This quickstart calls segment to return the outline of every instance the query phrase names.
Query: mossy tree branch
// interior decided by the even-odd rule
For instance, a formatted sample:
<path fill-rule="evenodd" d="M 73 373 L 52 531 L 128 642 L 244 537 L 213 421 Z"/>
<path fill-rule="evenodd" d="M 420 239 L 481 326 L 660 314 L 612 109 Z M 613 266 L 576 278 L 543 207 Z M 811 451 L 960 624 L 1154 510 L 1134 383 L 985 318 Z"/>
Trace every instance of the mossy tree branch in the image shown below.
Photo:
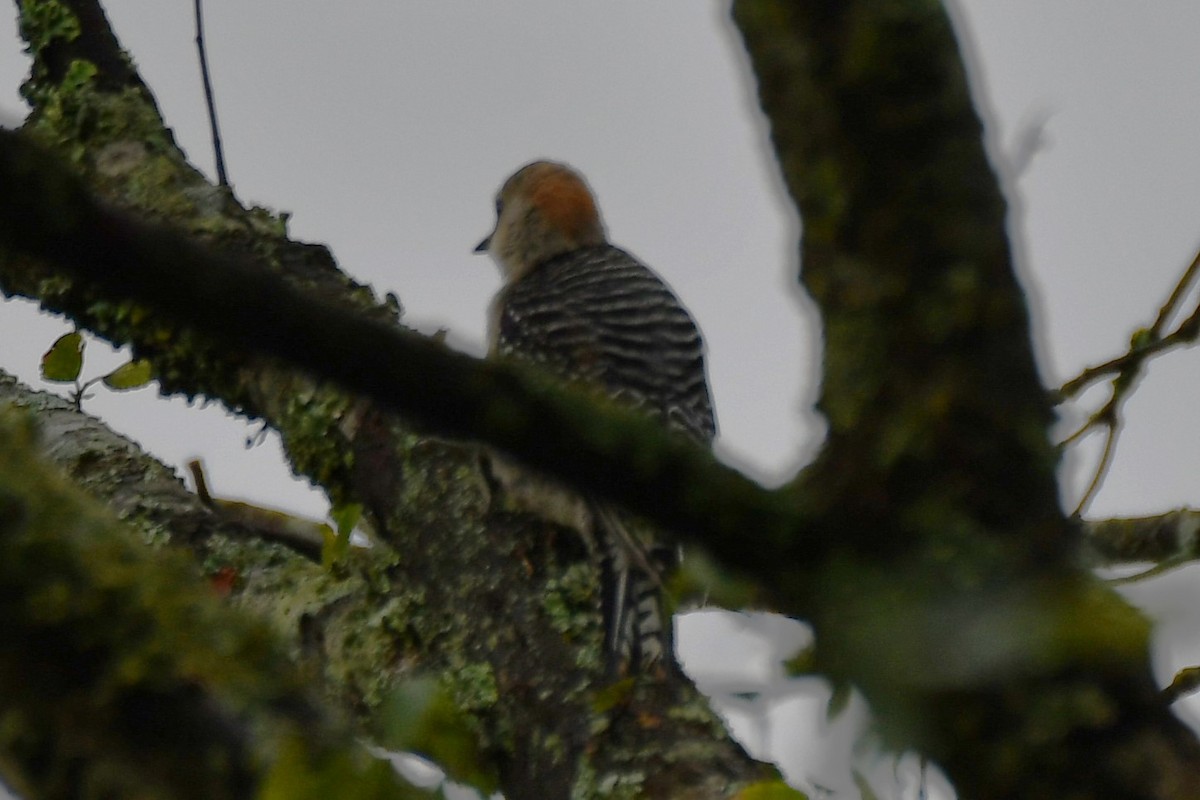
<path fill-rule="evenodd" d="M 269 627 L 229 607 L 196 578 L 192 565 L 177 552 L 146 548 L 106 510 L 41 461 L 39 438 L 28 414 L 6 406 L 0 417 L 0 621 L 6 641 L 0 652 L 0 711 L 5 721 L 2 748 L 5 776 L 29 797 L 249 798 L 263 796 L 268 785 L 287 786 L 288 797 L 323 797 L 334 783 L 349 797 L 411 798 L 428 796 L 401 784 L 386 763 L 375 762 L 313 698 L 308 682 Z M 3 381 L 3 395 L 45 403 Z M 159 508 L 159 521 L 175 515 Z M 178 497 L 176 511 L 188 504 Z"/>
<path fill-rule="evenodd" d="M 697 530 L 729 563 L 758 571 L 768 570 L 771 559 L 741 546 L 747 525 L 780 545 L 819 546 L 793 530 L 801 520 L 790 497 L 768 493 L 685 440 L 664 434 L 656 423 L 584 393 L 567 391 L 520 366 L 483 361 L 456 353 L 438 343 L 287 284 L 248 259 L 217 255 L 188 235 L 165 226 L 144 223 L 95 201 L 76 177 L 17 135 L 0 132 L 0 180 L 13 189 L 0 199 L 0 239 L 13 250 L 61 265 L 114 298 L 131 298 L 179 324 L 204 332 L 236 352 L 252 351 L 300 367 L 395 409 L 428 430 L 460 439 L 485 441 L 519 455 L 524 461 L 572 483 L 605 493 L 652 519 L 680 530 Z M 20 275 L 6 284 L 20 292 Z"/>
<path fill-rule="evenodd" d="M 1200 776 L 1200 752 L 1193 734 L 1170 714 L 1149 677 L 1144 623 L 1077 568 L 1077 534 L 1058 508 L 1048 394 L 1037 380 L 1024 301 L 1010 264 L 1003 199 L 988 163 L 953 32 L 941 4 L 926 2 L 736 0 L 733 14 L 746 42 L 785 181 L 803 219 L 802 280 L 822 314 L 826 359 L 819 405 L 831 427 L 825 447 L 799 484 L 812 498 L 813 527 L 838 530 L 843 550 L 814 581 L 819 666 L 864 688 L 886 730 L 940 761 L 964 797 L 1185 797 Z M 1118 622 L 1125 630 L 1114 650 L 1060 647 L 1063 639 Z M 1063 626 L 1044 639 L 1035 631 L 1055 617 Z M 1026 651 L 1015 640 L 1032 635 L 1040 642 Z M 982 650 L 972 636 L 991 637 Z M 1011 642 L 999 632 L 1013 624 Z"/>
<path fill-rule="evenodd" d="M 238 342 L 235 352 L 257 351 L 259 342 L 282 348 L 276 355 L 300 354 L 297 359 L 318 371 L 322 362 L 346 365 L 349 384 L 369 396 L 416 398 L 416 409 L 388 402 L 443 433 L 464 434 L 463 428 L 439 420 L 466 420 L 466 430 L 474 433 L 490 404 L 522 391 L 536 399 L 530 410 L 511 400 L 515 412 L 502 426 L 511 432 L 543 425 L 552 412 L 560 418 L 586 420 L 593 401 L 542 388 L 529 391 L 530 380 L 506 367 L 479 364 L 428 341 L 338 307 L 288 286 L 275 277 L 237 259 L 215 258 L 188 238 L 165 228 L 138 223 L 127 216 L 101 207 L 83 191 L 75 178 L 28 147 L 28 143 L 10 137 L 0 149 L 0 172 L 13 179 L 9 185 L 31 192 L 21 205 L 29 215 L 45 200 L 40 209 L 53 217 L 9 217 L 15 223 L 4 231 L 52 231 L 51 236 L 32 243 L 6 237 L 8 246 L 82 267 L 88 280 L 104 285 L 110 278 L 145 269 L 144 284 L 137 278 L 106 296 L 116 299 L 128 296 L 125 290 L 136 285 L 156 286 L 175 299 L 164 303 L 135 289 L 133 294 L 175 324 L 190 323 L 221 340 Z M 405 552 L 441 559 L 442 569 L 476 562 L 479 577 L 487 576 L 486 586 L 454 578 L 459 591 L 443 594 L 441 614 L 451 614 L 457 626 L 468 616 L 480 630 L 479 637 L 496 643 L 495 628 L 506 629 L 507 652 L 527 669 L 544 670 L 553 660 L 528 661 L 529 631 L 513 631 L 507 618 L 468 610 L 488 595 L 518 587 L 533 605 L 542 606 L 545 590 L 527 579 L 530 554 L 519 549 L 522 537 L 502 536 L 501 526 L 492 525 L 512 570 L 498 569 L 498 554 L 474 532 L 487 512 L 487 502 L 472 454 L 438 446 L 413 449 L 414 439 L 366 404 L 341 399 L 324 389 L 304 388 L 299 394 L 331 407 L 335 415 L 328 421 L 336 435 L 347 438 L 345 449 L 354 454 L 349 474 L 341 472 L 340 450 L 322 450 L 310 456 L 328 488 L 365 499 L 393 543 Z M 235 383 L 244 402 L 277 422 L 287 440 L 294 426 L 311 429 L 314 417 L 296 412 L 297 387 L 306 385 L 306 378 L 281 376 L 279 367 L 251 369 L 248 364 L 265 363 L 247 354 L 231 360 L 239 367 L 232 377 L 219 368 L 221 380 L 239 380 L 241 375 L 254 374 L 251 384 Z M 696 724 L 672 727 L 682 744 L 701 736 L 726 764 L 719 773 L 752 776 L 759 771 L 734 747 L 715 734 L 711 721 L 703 722 L 704 714 L 692 711 Z M 153 359 L 165 357 L 176 371 L 173 380 L 185 386 L 196 376 L 211 376 L 213 372 L 192 372 L 191 356 L 155 341 L 154 329 L 128 327 L 136 348 L 150 336 L 152 344 L 138 352 Z M 441 504 L 440 526 L 453 525 L 453 536 L 467 536 L 474 544 L 432 548 L 401 537 L 416 523 L 430 535 L 428 516 L 437 516 Z M 657 439 L 667 456 L 659 468 L 691 463 L 696 457 L 687 448 L 667 439 L 636 418 L 632 428 Z M 701 702 L 686 683 L 676 677 L 648 705 L 665 708 Z M 586 695 L 579 696 L 579 721 L 565 715 L 537 717 L 567 729 L 587 727 L 594 713 Z M 497 694 L 494 686 L 483 699 L 463 700 L 473 707 L 503 699 L 532 718 L 531 705 L 513 694 Z M 530 612 L 527 624 L 539 626 L 541 636 L 563 643 L 544 611 Z M 433 493 L 414 500 L 430 507 L 413 509 L 396 505 L 410 502 L 418 476 L 428 471 L 424 490 Z M 613 437 L 600 425 L 590 423 L 599 442 L 597 458 L 613 458 L 608 446 Z M 9 288 L 38 275 L 24 261 L 11 273 Z M 407 624 L 435 631 L 450 623 L 440 614 Z M 738 487 L 749 482 L 708 459 L 691 468 L 729 473 Z M 471 390 L 465 401 L 447 402 L 456 376 Z M 637 436 L 626 431 L 615 437 L 617 445 L 633 449 Z M 412 561 L 408 577 L 430 582 L 431 574 L 421 574 L 420 561 Z M 90 288 L 75 301 L 85 308 L 93 305 L 97 296 Z M 113 330 L 84 312 L 75 318 L 91 322 L 98 330 Z M 567 661 L 556 674 L 558 680 L 573 680 Z M 75 221 L 66 227 L 52 222 L 64 212 Z M 654 753 L 647 749 L 627 757 L 632 764 Z M 508 680 L 528 682 L 517 669 L 509 669 Z M 640 722 L 625 719 L 641 742 Z M 556 780 L 573 781 L 570 765 Z M 598 660 L 582 662 L 588 672 L 595 672 Z M 512 610 L 516 605 L 510 596 L 498 606 Z M 408 598 L 428 592 L 410 585 Z M 174 271 L 164 280 L 163 265 L 169 261 Z M 194 313 L 196 308 L 220 310 L 214 315 Z M 508 728 L 512 720 L 494 719 L 494 724 Z M 444 416 L 447 408 L 459 410 L 462 416 Z M 658 791 L 669 792 L 677 788 L 669 783 Z M 547 751 L 545 758 L 558 760 L 562 757 Z M 482 369 L 483 375 L 470 376 L 472 368 Z M 261 314 L 263 308 L 275 309 L 269 317 Z M 694 772 L 681 761 L 674 767 Z M 563 578 L 549 574 L 546 578 L 557 583 Z M 620 421 L 629 415 L 610 411 Z M 738 538 L 736 532 L 727 528 L 729 539 Z M 505 586 L 499 578 L 511 570 Z M 215 285 L 223 291 L 205 295 Z M 428 416 L 419 413 L 422 408 L 432 409 Z M 96 249 L 110 256 L 96 258 Z M 394 391 L 397 380 L 404 391 Z M 544 698 L 560 696 L 546 691 Z M 561 700 L 553 703 L 561 711 Z"/>
<path fill-rule="evenodd" d="M 1200 560 L 1200 512 L 1194 509 L 1184 508 L 1157 515 L 1134 518 L 1117 518 L 1082 522 L 1087 538 L 1086 554 L 1092 563 L 1101 566 L 1115 566 L 1148 562 L 1156 565 L 1156 569 L 1167 569 Z"/>
<path fill-rule="evenodd" d="M 41 67 L 42 46 L 62 41 L 70 53 L 82 20 L 102 24 L 97 2 L 24 0 L 23 24 L 36 64 L 26 93 L 35 106 L 25 133 L 62 160 L 57 164 L 16 139 L 5 140 L 6 205 L 20 186 L 42 194 L 6 227 L 0 251 L 0 283 L 7 293 L 27 296 L 153 361 L 163 391 L 218 398 L 232 409 L 263 418 L 280 431 L 294 467 L 322 485 L 336 502 L 363 502 L 381 536 L 398 554 L 390 568 L 362 576 L 378 596 L 379 611 L 358 623 L 391 632 L 392 646 L 366 655 L 378 676 L 396 662 L 439 675 L 448 696 L 473 719 L 482 749 L 508 797 L 594 796 L 613 784 L 649 797 L 722 797 L 764 773 L 724 732 L 704 701 L 681 675 L 642 676 L 624 691 L 596 700 L 605 685 L 594 571 L 577 540 L 532 517 L 507 513 L 485 482 L 476 448 L 419 435 L 385 407 L 268 355 L 271 347 L 316 332 L 334 347 L 327 364 L 376 349 L 341 337 L 335 319 L 346 319 L 358 333 L 404 340 L 411 358 L 363 364 L 360 377 L 377 392 L 390 376 L 425 375 L 429 380 L 407 384 L 428 408 L 447 404 L 446 378 L 471 376 L 441 347 L 400 332 L 396 311 L 341 274 L 325 249 L 288 241 L 281 221 L 261 209 L 241 209 L 227 194 L 208 185 L 175 148 L 145 92 L 123 80 L 104 78 L 104 64 L 126 62 L 123 54 L 75 53 L 64 75 Z M 118 276 L 135 260 L 151 266 L 151 283 L 174 283 L 193 307 L 238 309 L 214 326 L 141 302 L 51 265 L 58 259 Z M 306 635 L 324 649 L 339 645 L 321 617 Z M 382 700 L 378 692 L 361 695 L 355 711 L 368 718 Z M 234 347 L 219 329 L 226 324 L 249 336 Z M 259 349 L 256 334 L 241 326 L 254 318 L 265 323 Z M 302 332 L 284 306 L 307 317 L 309 333 Z M 525 384 L 502 369 L 496 385 Z M 239 266 L 232 271 L 205 272 L 208 263 Z M 127 258 L 97 257 L 108 246 Z M 632 448 L 629 435 L 619 434 L 616 445 Z M 40 235 L 38 230 L 64 233 L 66 240 Z M 102 237 L 88 248 L 83 231 Z M 57 207 L 58 222 L 39 216 Z M 170 228 L 142 220 L 171 220 Z M 581 411 L 578 397 L 564 406 Z"/>
<path fill-rule="evenodd" d="M 805 221 L 804 280 L 824 315 L 826 355 L 821 407 L 831 422 L 824 451 L 788 491 L 766 493 L 647 428 L 555 391 L 504 367 L 469 363 L 357 319 L 335 357 L 351 356 L 356 348 L 394 347 L 388 373 L 416 367 L 455 376 L 436 384 L 438 404 L 460 414 L 484 413 L 483 422 L 447 420 L 453 431 L 478 436 L 696 535 L 727 562 L 754 572 L 784 609 L 809 616 L 819 630 L 818 667 L 865 689 L 886 733 L 937 758 L 966 796 L 1184 798 L 1199 778 L 1196 740 L 1168 711 L 1148 676 L 1145 622 L 1074 566 L 1077 540 L 1057 506 L 1047 400 L 1032 363 L 1024 302 L 1011 270 L 1003 223 L 1004 205 L 988 168 L 952 34 L 942 10 L 924 2 L 791 3 L 745 0 L 734 7 L 757 73 L 784 173 Z M 135 313 L 96 314 L 96 296 L 118 303 L 133 268 L 109 259 L 99 280 L 126 281 L 117 292 L 60 283 L 25 260 L 0 275 L 112 337 L 130 339 L 159 361 L 167 388 L 206 392 L 268 416 L 288 436 L 295 433 L 267 381 L 245 382 L 243 373 L 265 353 L 285 357 L 280 332 L 260 331 L 243 309 L 224 319 L 243 328 L 237 351 L 169 347 L 127 321 Z M 31 195 L 75 211 L 48 241 L 13 223 L 4 230 L 9 245 L 82 270 L 90 266 L 71 238 L 82 230 L 139 259 L 188 242 L 97 205 L 74 183 L 60 176 L 27 184 Z M 409 449 L 399 458 L 368 448 L 361 431 L 403 434 L 375 412 L 339 399 L 327 430 L 343 438 L 355 462 L 343 470 L 316 456 L 302 463 L 329 485 L 348 485 L 377 503 L 401 493 L 400 474 L 377 466 L 422 466 Z M 188 274 L 267 253 L 268 264 L 290 249 L 253 239 L 269 222 L 260 217 L 219 228 L 217 241 L 256 244 L 222 260 L 184 247 Z M 120 137 L 98 143 L 82 167 L 106 193 L 123 182 L 126 146 Z M 369 374 L 353 385 L 428 422 L 431 418 L 399 379 Z M 64 133 L 61 96 L 32 126 L 52 145 L 76 141 Z M 194 190 L 179 199 L 185 228 L 214 230 Z M 310 323 L 341 324 L 336 312 L 294 294 Z M 467 470 L 458 460 L 453 484 L 441 484 L 460 514 Z M 290 291 L 259 278 L 242 286 L 291 303 Z M 523 407 L 542 414 L 534 440 L 519 436 Z M 475 405 L 481 386 L 501 389 L 506 403 Z M 298 363 L 341 381 L 352 381 L 334 364 Z M 31 161 L 9 160 L 7 175 L 28 180 Z M 392 532 L 406 523 L 386 506 L 376 512 Z M 362 462 L 396 482 L 364 484 Z M 679 467 L 660 487 L 652 482 L 663 464 Z M 743 547 L 747 531 L 762 538 L 756 547 Z M 213 322 L 195 315 L 185 318 L 198 329 Z M 22 143 L 5 142 L 4 153 L 19 152 Z M 35 214 L 33 201 L 11 213 Z"/>

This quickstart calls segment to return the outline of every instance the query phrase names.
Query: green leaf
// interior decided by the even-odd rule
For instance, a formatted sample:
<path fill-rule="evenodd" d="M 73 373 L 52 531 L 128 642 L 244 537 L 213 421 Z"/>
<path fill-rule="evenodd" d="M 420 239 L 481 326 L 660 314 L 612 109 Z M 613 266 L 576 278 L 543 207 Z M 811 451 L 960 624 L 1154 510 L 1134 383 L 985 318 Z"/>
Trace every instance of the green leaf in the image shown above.
<path fill-rule="evenodd" d="M 343 559 L 348 551 L 350 539 L 349 535 L 333 534 L 329 528 L 325 525 L 325 534 L 321 554 L 321 561 L 323 566 L 328 569 Z"/>
<path fill-rule="evenodd" d="M 102 381 L 108 388 L 119 391 L 125 391 L 143 387 L 153 379 L 152 367 L 149 361 L 143 360 L 133 360 L 119 367 L 103 377 Z"/>
<path fill-rule="evenodd" d="M 329 567 L 341 560 L 349 549 L 352 533 L 362 514 L 362 505 L 355 502 L 331 508 L 330 516 L 337 528 L 336 536 L 327 536 L 322 549 L 322 563 L 325 567 Z"/>
<path fill-rule="evenodd" d="M 444 771 L 451 780 L 471 786 L 485 796 L 498 789 L 498 782 L 490 767 L 488 756 L 481 751 L 473 722 L 454 702 L 448 689 L 438 681 L 429 678 L 417 677 L 400 682 L 392 688 L 376 715 L 381 742 L 387 748 L 417 753 L 427 758 Z"/>
<path fill-rule="evenodd" d="M 808 800 L 808 796 L 804 793 L 779 780 L 757 782 L 743 789 L 735 796 L 734 800 Z"/>
<path fill-rule="evenodd" d="M 363 508 L 362 504 L 356 503 L 348 503 L 331 508 L 329 514 L 330 518 L 334 523 L 340 537 L 343 536 L 348 537 L 361 519 Z"/>
<path fill-rule="evenodd" d="M 41 376 L 48 381 L 68 383 L 73 382 L 78 378 L 82 366 L 84 342 L 81 334 L 76 331 L 60 336 L 41 358 Z"/>

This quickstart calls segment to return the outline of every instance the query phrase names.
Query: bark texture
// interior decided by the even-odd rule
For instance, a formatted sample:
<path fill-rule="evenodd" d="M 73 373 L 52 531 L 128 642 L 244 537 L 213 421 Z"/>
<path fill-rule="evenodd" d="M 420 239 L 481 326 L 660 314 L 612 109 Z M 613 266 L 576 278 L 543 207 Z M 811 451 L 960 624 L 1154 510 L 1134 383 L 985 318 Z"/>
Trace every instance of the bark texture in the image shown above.
<path fill-rule="evenodd" d="M 1145 651 L 1146 627 L 1134 612 L 1077 568 L 1078 536 L 1058 507 L 1048 394 L 1039 382 L 1032 355 L 1024 299 L 1011 267 L 1003 199 L 987 158 L 952 29 L 940 4 L 928 2 L 737 0 L 733 14 L 746 43 L 786 184 L 803 217 L 802 281 L 822 312 L 826 362 L 819 404 L 831 427 L 824 449 L 797 483 L 817 527 L 838 531 L 839 545 L 815 555 L 821 570 L 803 588 L 812 593 L 819 668 L 862 687 L 887 733 L 936 759 L 965 797 L 1183 797 L 1194 790 L 1200 769 L 1195 736 L 1172 716 L 1152 681 Z"/>
<path fill-rule="evenodd" d="M 428 424 L 441 419 L 464 421 L 444 432 L 463 434 L 488 415 L 478 399 L 487 391 L 470 369 L 501 387 L 528 384 L 519 374 L 486 368 L 401 330 L 396 304 L 382 303 L 339 271 L 327 249 L 288 240 L 282 220 L 262 209 L 244 209 L 185 162 L 166 131 L 148 92 L 117 45 L 97 2 L 19 3 L 35 66 L 24 90 L 34 109 L 22 138 L 4 137 L 5 233 L 0 259 L 0 285 L 7 294 L 28 297 L 152 361 L 163 392 L 218 399 L 235 411 L 264 419 L 282 434 L 293 467 L 324 487 L 337 504 L 362 503 L 388 554 L 350 559 L 313 589 L 296 557 L 273 547 L 215 547 L 207 536 L 200 547 L 206 570 L 233 573 L 235 598 L 262 611 L 272 591 L 291 600 L 289 612 L 270 617 L 365 729 L 377 724 L 397 691 L 429 678 L 475 740 L 469 781 L 498 784 L 508 798 L 581 797 L 724 797 L 772 772 L 733 744 L 705 700 L 680 673 L 638 676 L 615 684 L 605 674 L 595 569 L 573 534 L 509 510 L 489 485 L 475 445 L 433 436 Z M 347 391 L 279 359 L 294 356 L 300 367 L 340 364 L 376 397 L 396 388 L 425 407 L 405 422 L 385 403 Z M 403 341 L 407 348 L 397 361 L 371 357 L 373 336 Z M 246 779 L 253 790 L 269 776 L 252 770 Z M 634 448 L 634 435 L 622 434 L 618 447 Z M 520 438 L 527 414 L 506 435 Z M 129 288 L 139 279 L 151 294 Z"/>
<path fill-rule="evenodd" d="M 726 797 L 764 775 L 721 731 L 702 700 L 678 675 L 610 684 L 603 679 L 596 578 L 574 536 L 506 509 L 466 437 L 485 441 L 697 539 L 729 567 L 751 574 L 778 609 L 811 620 L 817 632 L 814 668 L 865 692 L 890 743 L 928 754 L 944 768 L 965 798 L 1183 798 L 1200 784 L 1200 748 L 1150 679 L 1147 622 L 1083 570 L 1079 534 L 1058 508 L 1048 398 L 1033 364 L 1024 299 L 1011 269 L 1002 198 L 988 164 L 950 25 L 939 5 L 928 2 L 738 0 L 734 6 L 787 184 L 803 217 L 802 280 L 822 312 L 826 359 L 820 403 L 831 430 L 822 452 L 788 488 L 768 493 L 647 424 L 502 365 L 475 363 L 401 331 L 396 312 L 339 272 L 327 250 L 287 240 L 282 221 L 260 209 L 243 209 L 187 165 L 165 132 L 147 92 L 108 36 L 81 32 L 104 19 L 95 2 L 23 2 L 22 24 L 36 61 L 26 92 L 35 108 L 25 139 L 0 138 L 0 207 L 0 288 L 32 298 L 154 361 L 164 391 L 213 397 L 280 430 L 295 468 L 327 488 L 336 503 L 361 502 L 388 548 L 323 580 L 348 582 L 276 623 L 362 721 L 377 718 L 390 688 L 431 674 L 474 733 L 477 765 L 489 766 L 508 797 Z M 205 563 L 247 575 L 236 594 L 246 602 L 274 579 L 272 553 L 250 567 L 221 547 Z M 335 675 L 333 652 L 357 648 L 372 667 Z"/>

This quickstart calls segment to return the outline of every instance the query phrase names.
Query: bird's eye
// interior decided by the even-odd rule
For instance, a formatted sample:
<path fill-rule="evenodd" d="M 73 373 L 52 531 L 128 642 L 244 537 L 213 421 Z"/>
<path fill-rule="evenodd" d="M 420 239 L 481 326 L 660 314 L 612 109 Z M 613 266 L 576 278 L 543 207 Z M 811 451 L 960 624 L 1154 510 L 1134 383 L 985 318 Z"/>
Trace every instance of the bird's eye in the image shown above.
<path fill-rule="evenodd" d="M 500 198 L 498 196 L 495 202 L 496 212 L 497 217 L 500 217 L 503 207 L 503 200 Z"/>

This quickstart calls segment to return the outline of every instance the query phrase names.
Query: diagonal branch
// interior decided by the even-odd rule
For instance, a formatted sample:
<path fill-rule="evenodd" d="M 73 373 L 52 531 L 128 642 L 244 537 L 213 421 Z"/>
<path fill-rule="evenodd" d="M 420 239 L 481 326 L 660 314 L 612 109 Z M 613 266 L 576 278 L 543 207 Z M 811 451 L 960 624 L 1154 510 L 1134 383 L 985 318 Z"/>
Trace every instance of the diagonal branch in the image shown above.
<path fill-rule="evenodd" d="M 0 243 L 14 252 L 49 261 L 102 288 L 110 296 L 133 298 L 240 351 L 248 348 L 305 369 L 388 406 L 430 430 L 454 438 L 481 440 L 518 454 L 523 461 L 578 486 L 587 486 L 658 522 L 701 538 L 731 566 L 754 570 L 767 568 L 772 559 L 743 547 L 746 526 L 779 547 L 820 545 L 797 537 L 798 513 L 788 497 L 766 491 L 690 442 L 662 431 L 656 422 L 579 392 L 566 391 L 515 365 L 481 361 L 286 284 L 248 260 L 214 255 L 188 236 L 166 227 L 144 223 L 95 201 L 77 178 L 19 135 L 0 131 L 0 183 L 9 188 L 0 197 Z"/>
<path fill-rule="evenodd" d="M 1150 327 L 1136 333 L 1130 349 L 1122 355 L 1088 368 L 1062 385 L 1056 392 L 1056 397 L 1059 401 L 1072 398 L 1094 383 L 1110 375 L 1123 376 L 1126 382 L 1132 382 L 1146 360 L 1174 348 L 1194 344 L 1200 333 L 1200 305 L 1169 334 L 1163 335 L 1163 330 L 1177 312 L 1179 305 L 1188 293 L 1200 269 L 1200 251 L 1198 251 L 1174 287 L 1168 298 L 1160 308 L 1155 320 Z"/>

